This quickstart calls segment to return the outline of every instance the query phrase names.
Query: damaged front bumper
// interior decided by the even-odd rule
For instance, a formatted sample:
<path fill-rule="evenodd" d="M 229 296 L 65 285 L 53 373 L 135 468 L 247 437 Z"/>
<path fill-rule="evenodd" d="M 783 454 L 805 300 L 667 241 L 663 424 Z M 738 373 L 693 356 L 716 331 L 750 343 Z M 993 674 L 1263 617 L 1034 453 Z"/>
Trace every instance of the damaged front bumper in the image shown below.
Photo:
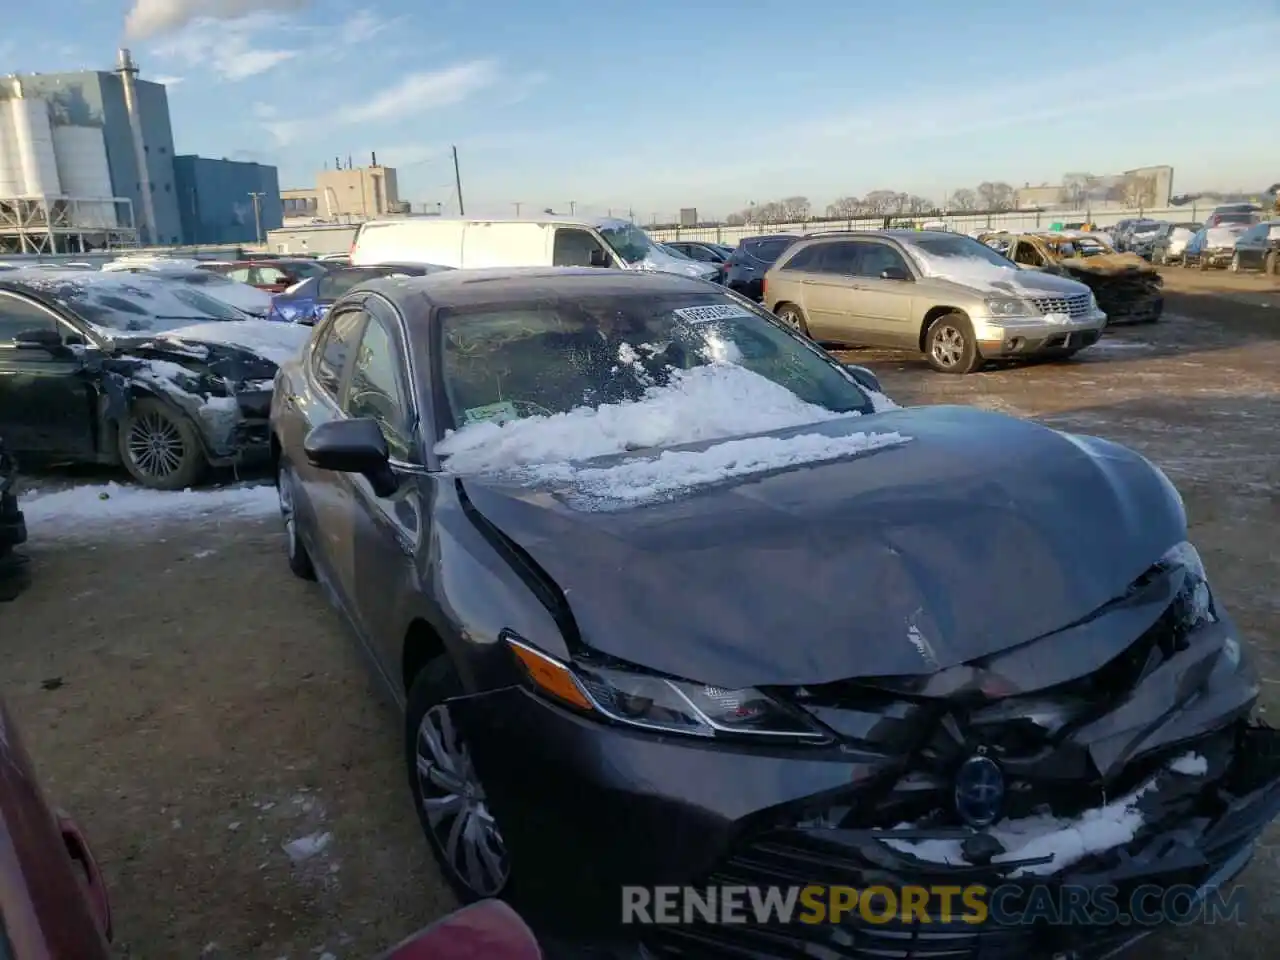
<path fill-rule="evenodd" d="M 1021 319 L 976 317 L 973 323 L 980 353 L 984 358 L 995 359 L 1024 357 L 1062 350 L 1076 350 L 1096 343 L 1107 321 L 1107 315 L 1099 310 L 1064 322 L 1036 317 Z"/>

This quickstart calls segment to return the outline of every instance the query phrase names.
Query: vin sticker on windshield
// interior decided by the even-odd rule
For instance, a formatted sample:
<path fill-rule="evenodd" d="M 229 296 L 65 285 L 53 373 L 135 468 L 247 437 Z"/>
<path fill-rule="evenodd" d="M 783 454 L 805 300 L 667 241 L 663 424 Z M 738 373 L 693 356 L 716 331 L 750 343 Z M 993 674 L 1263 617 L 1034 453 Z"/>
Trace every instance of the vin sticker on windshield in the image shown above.
<path fill-rule="evenodd" d="M 743 307 L 733 304 L 716 304 L 710 305 L 673 309 L 672 313 L 675 317 L 690 323 L 700 323 L 721 320 L 744 318 L 750 318 L 754 315 Z"/>
<path fill-rule="evenodd" d="M 507 400 L 464 410 L 464 423 L 469 424 L 483 422 L 493 422 L 501 424 L 518 418 L 518 414 L 514 405 Z"/>

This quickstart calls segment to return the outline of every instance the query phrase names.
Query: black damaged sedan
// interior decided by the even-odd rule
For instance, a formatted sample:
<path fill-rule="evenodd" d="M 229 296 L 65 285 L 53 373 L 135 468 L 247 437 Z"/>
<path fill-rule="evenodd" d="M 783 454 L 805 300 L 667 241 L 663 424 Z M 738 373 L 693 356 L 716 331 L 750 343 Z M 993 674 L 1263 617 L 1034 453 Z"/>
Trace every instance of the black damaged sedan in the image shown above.
<path fill-rule="evenodd" d="M 30 268 L 0 273 L 0 433 L 23 468 L 52 463 L 95 463 L 124 466 L 137 482 L 158 489 L 181 489 L 198 481 L 209 466 L 230 466 L 268 460 L 267 420 L 277 361 L 296 353 L 311 331 L 252 318 L 190 286 L 156 277 L 107 272 Z"/>
<path fill-rule="evenodd" d="M 531 918 L 569 930 L 602 931 L 622 915 L 621 885 L 1073 885 L 1123 894 L 1144 884 L 1214 888 L 1239 873 L 1280 805 L 1276 734 L 1250 719 L 1259 688 L 1244 642 L 1210 587 L 1176 489 L 1157 467 L 1123 446 L 968 407 L 894 408 L 865 370 L 849 369 L 745 299 L 692 278 L 601 270 L 471 271 L 367 283 L 337 302 L 302 356 L 282 367 L 271 417 L 291 569 L 324 583 L 405 712 L 404 747 L 410 788 L 429 842 L 462 897 L 512 896 Z M 1106 955 L 1138 937 L 1139 928 L 946 923 L 940 915 L 927 924 L 674 926 L 640 931 L 656 947 L 692 957 L 1086 957 Z"/>

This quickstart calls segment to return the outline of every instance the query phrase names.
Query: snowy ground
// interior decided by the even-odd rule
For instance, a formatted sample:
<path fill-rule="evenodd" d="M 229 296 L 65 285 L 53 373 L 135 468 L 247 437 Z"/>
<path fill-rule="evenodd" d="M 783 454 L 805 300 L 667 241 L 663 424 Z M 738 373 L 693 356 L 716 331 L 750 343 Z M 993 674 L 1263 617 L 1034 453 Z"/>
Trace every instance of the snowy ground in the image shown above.
<path fill-rule="evenodd" d="M 143 494 L 96 473 L 87 479 L 43 481 L 23 494 L 32 532 L 32 585 L 16 602 L 0 605 L 6 661 L 1 685 L 52 798 L 81 819 L 104 865 L 116 912 L 120 956 L 135 958 L 368 958 L 452 906 L 427 856 L 404 784 L 396 717 L 384 707 L 359 655 L 316 589 L 287 574 L 273 489 L 258 482 L 190 493 Z M 1280 311 L 1228 301 L 1202 290 L 1170 296 L 1171 322 L 1118 332 L 1073 363 L 999 370 L 965 378 L 933 375 L 917 360 L 863 350 L 847 357 L 875 368 L 891 395 L 903 403 L 967 403 L 1043 418 L 1061 427 L 1129 442 L 1167 468 L 1185 494 L 1194 533 L 1211 575 L 1259 656 L 1265 705 L 1273 717 L 1280 709 L 1280 555 L 1275 545 L 1280 506 Z M 1247 926 L 1176 931 L 1135 951 L 1137 960 L 1259 960 L 1273 956 L 1280 929 L 1277 907 L 1266 895 L 1280 880 L 1274 831 L 1242 880 L 1256 893 Z M 1172 288 L 1208 282 L 1192 272 Z"/>

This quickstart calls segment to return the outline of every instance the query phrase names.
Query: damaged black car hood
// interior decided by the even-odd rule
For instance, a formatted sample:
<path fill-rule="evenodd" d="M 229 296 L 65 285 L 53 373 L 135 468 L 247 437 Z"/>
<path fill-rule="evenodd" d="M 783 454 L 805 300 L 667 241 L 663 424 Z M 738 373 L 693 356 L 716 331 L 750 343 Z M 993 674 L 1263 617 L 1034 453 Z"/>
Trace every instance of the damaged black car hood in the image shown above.
<path fill-rule="evenodd" d="M 1183 505 L 1167 479 L 1142 456 L 1101 439 L 1066 435 L 1035 423 L 966 407 L 925 407 L 829 421 L 769 435 L 899 433 L 910 441 L 848 458 L 738 479 L 655 504 L 616 510 L 581 509 L 571 484 L 533 486 L 484 476 L 459 480 L 482 525 L 490 525 L 528 554 L 562 591 L 584 644 L 605 654 L 669 674 L 728 687 L 812 684 L 843 678 L 927 674 L 1008 649 L 1078 622 L 1118 596 L 1187 534 Z M 625 458 L 591 461 L 593 469 Z"/>

